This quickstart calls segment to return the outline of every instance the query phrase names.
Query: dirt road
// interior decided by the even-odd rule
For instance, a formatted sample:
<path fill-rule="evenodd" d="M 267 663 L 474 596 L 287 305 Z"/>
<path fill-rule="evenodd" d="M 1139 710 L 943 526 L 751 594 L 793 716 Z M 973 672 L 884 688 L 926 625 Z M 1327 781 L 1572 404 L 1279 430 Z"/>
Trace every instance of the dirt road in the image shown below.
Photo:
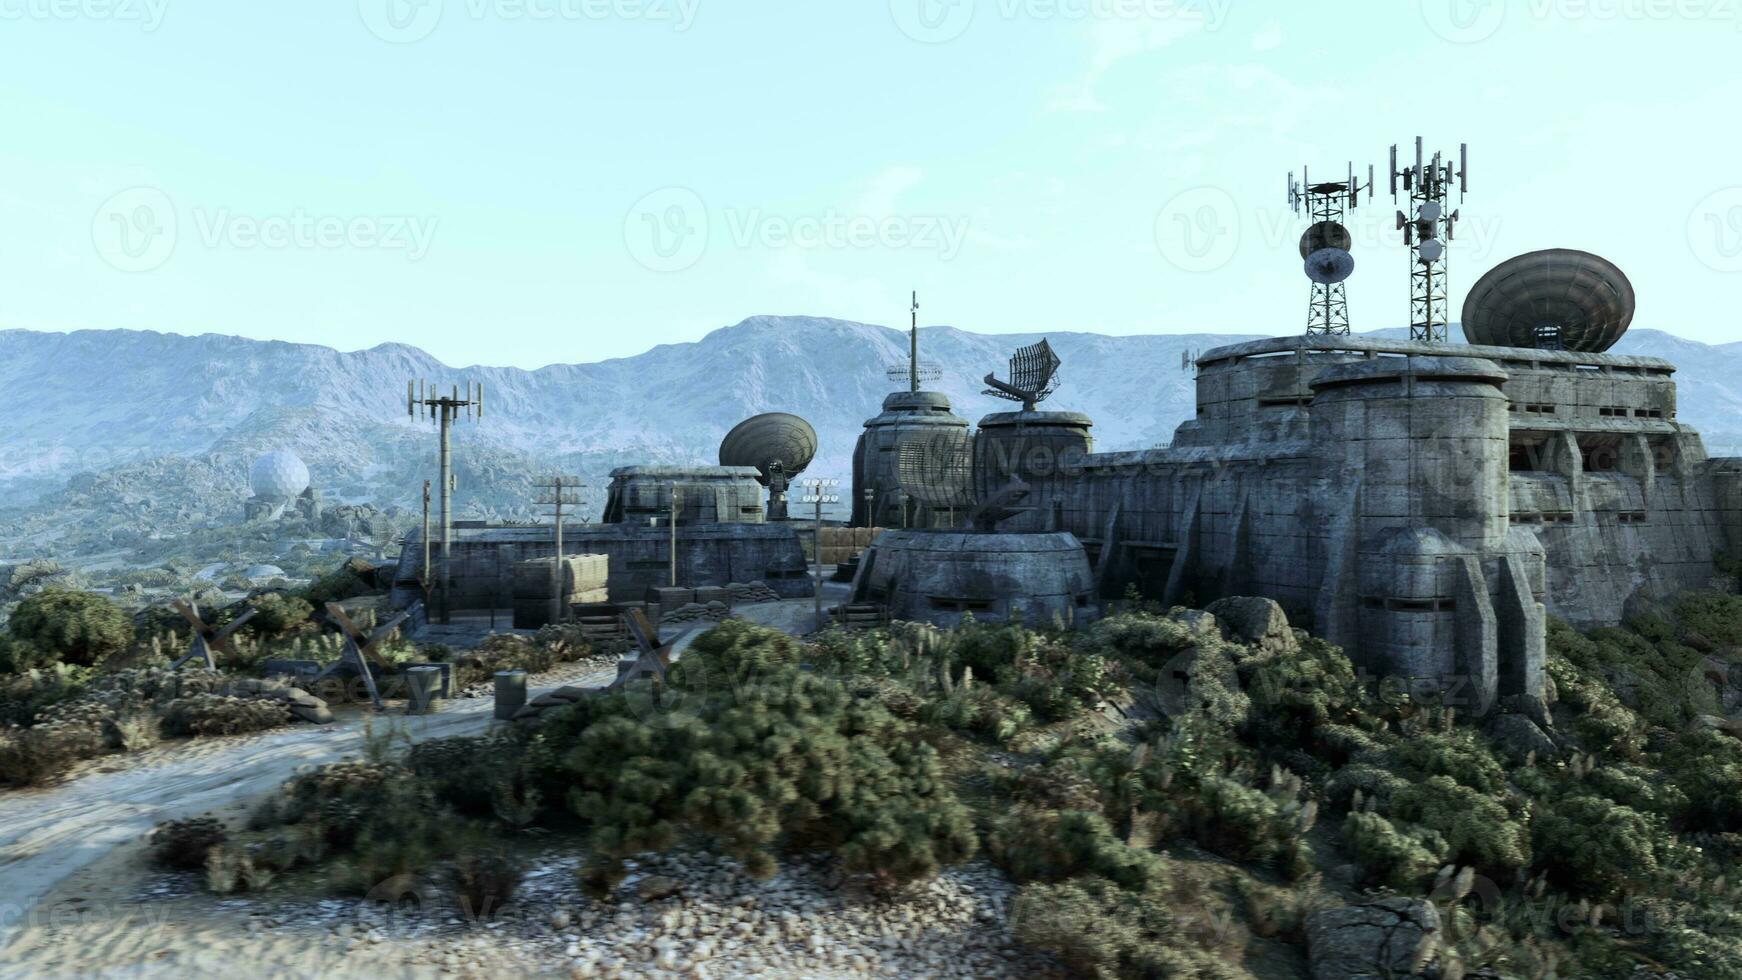
<path fill-rule="evenodd" d="M 325 726 L 304 725 L 236 738 L 192 740 L 129 756 L 113 756 L 87 763 L 62 784 L 0 794 L 0 951 L 11 943 L 45 894 L 70 875 L 119 847 L 137 840 L 162 821 L 201 815 L 264 795 L 291 777 L 299 767 L 363 755 L 371 729 L 376 737 L 392 730 L 398 739 L 416 741 L 483 732 L 492 724 L 492 699 L 476 698 L 449 702 L 439 714 L 418 717 L 351 715 Z M 598 687 L 614 677 L 614 671 L 592 668 L 586 673 L 556 671 L 541 678 L 534 694 L 569 684 Z"/>

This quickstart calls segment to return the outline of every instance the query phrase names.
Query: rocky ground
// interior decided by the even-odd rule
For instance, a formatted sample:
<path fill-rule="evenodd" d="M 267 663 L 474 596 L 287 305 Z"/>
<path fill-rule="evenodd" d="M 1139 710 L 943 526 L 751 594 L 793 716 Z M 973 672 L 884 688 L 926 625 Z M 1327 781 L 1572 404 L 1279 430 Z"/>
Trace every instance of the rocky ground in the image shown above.
<path fill-rule="evenodd" d="M 575 847 L 552 841 L 531 848 L 530 870 L 517 898 L 487 920 L 465 914 L 445 898 L 390 904 L 363 898 L 217 898 L 203 893 L 195 876 L 152 872 L 137 857 L 126 862 L 127 876 L 113 867 L 97 869 L 109 882 L 125 876 L 129 888 L 101 902 L 63 890 L 35 928 L 0 955 L 8 976 L 173 976 L 202 975 L 490 977 L 516 974 L 586 978 L 673 977 L 1064 977 L 1055 962 L 1013 943 L 1007 913 L 1014 889 L 996 870 L 981 862 L 955 869 L 895 896 L 878 896 L 832 875 L 827 859 L 790 861 L 768 882 L 748 878 L 730 861 L 699 852 L 678 852 L 641 861 L 614 897 L 601 903 L 584 895 L 577 884 Z M 132 929 L 114 928 L 115 914 L 139 923 Z"/>

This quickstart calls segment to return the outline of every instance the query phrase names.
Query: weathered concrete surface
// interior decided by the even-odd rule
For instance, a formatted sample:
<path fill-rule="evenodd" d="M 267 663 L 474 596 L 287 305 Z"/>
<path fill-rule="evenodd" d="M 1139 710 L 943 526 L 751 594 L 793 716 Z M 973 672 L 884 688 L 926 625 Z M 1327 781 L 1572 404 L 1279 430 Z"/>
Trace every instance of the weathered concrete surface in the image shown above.
<path fill-rule="evenodd" d="M 1344 906 L 1311 914 L 1306 925 L 1309 960 L 1314 980 L 1402 980 L 1427 976 L 1423 969 L 1437 957 L 1441 927 L 1439 915 L 1432 904 L 1418 899 L 1386 898 L 1364 905 Z"/>

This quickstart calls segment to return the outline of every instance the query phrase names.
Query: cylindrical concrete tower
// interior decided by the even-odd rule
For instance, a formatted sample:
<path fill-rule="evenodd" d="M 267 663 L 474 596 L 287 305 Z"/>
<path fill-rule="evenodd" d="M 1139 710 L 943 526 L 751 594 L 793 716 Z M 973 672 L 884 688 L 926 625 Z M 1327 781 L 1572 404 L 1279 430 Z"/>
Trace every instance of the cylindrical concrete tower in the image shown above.
<path fill-rule="evenodd" d="M 1479 551 L 1502 548 L 1509 525 L 1508 463 L 1509 453 L 1508 400 L 1502 389 L 1508 374 L 1491 360 L 1451 356 L 1382 357 L 1330 367 L 1313 380 L 1312 435 L 1330 472 L 1328 491 L 1346 493 L 1359 487 L 1361 536 L 1366 540 L 1389 527 L 1431 527 L 1463 546 Z"/>
<path fill-rule="evenodd" d="M 855 452 L 853 499 L 853 524 L 894 528 L 941 526 L 948 523 L 947 504 L 959 500 L 965 505 L 970 498 L 969 473 L 969 422 L 952 413 L 949 398 L 940 392 L 894 392 L 884 399 L 882 413 L 868 421 Z"/>
<path fill-rule="evenodd" d="M 986 500 L 1016 478 L 1033 487 L 1080 473 L 1086 456 L 1093 451 L 1092 421 L 1087 415 L 1065 412 L 1020 411 L 988 415 L 980 421 L 974 447 L 974 489 L 978 500 Z"/>

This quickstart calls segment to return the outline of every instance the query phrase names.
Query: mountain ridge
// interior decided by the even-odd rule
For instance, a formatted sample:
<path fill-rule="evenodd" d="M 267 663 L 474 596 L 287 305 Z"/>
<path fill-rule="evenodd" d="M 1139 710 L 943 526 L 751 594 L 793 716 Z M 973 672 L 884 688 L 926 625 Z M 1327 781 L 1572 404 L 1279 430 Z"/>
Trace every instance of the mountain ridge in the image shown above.
<path fill-rule="evenodd" d="M 150 330 L 0 331 L 0 383 L 32 396 L 15 402 L 0 433 L 0 509 L 25 507 L 58 490 L 76 473 L 106 473 L 167 456 L 230 458 L 240 472 L 251 453 L 288 447 L 308 460 L 318 485 L 343 497 L 409 503 L 431 468 L 435 442 L 426 424 L 406 417 L 406 381 L 485 384 L 485 418 L 456 428 L 457 445 L 485 470 L 479 492 L 516 471 L 562 467 L 592 475 L 628 462 L 712 463 L 719 438 L 739 420 L 762 411 L 794 411 L 817 426 L 822 446 L 813 474 L 846 477 L 856 433 L 897 385 L 885 373 L 907 363 L 906 329 L 829 318 L 758 315 L 716 329 L 694 342 L 657 345 L 641 355 L 590 362 L 559 362 L 534 369 L 448 365 L 415 346 L 394 341 L 346 353 L 327 346 L 208 333 L 193 336 Z M 959 415 L 971 421 L 1009 405 L 982 393 L 985 373 L 1001 372 L 1012 350 L 1047 336 L 1063 360 L 1062 387 L 1047 405 L 1092 416 L 1098 449 L 1119 450 L 1161 445 L 1195 409 L 1195 384 L 1180 355 L 1266 336 L 1262 334 L 1154 334 L 1111 336 L 1078 330 L 984 335 L 942 325 L 921 327 L 921 358 L 942 368 L 943 379 L 926 387 L 947 393 Z M 1702 431 L 1714 453 L 1742 445 L 1742 343 L 1710 346 L 1654 330 L 1631 331 L 1617 351 L 1667 357 L 1678 364 L 1683 421 Z M 503 501 L 521 492 L 525 472 L 497 488 Z"/>

